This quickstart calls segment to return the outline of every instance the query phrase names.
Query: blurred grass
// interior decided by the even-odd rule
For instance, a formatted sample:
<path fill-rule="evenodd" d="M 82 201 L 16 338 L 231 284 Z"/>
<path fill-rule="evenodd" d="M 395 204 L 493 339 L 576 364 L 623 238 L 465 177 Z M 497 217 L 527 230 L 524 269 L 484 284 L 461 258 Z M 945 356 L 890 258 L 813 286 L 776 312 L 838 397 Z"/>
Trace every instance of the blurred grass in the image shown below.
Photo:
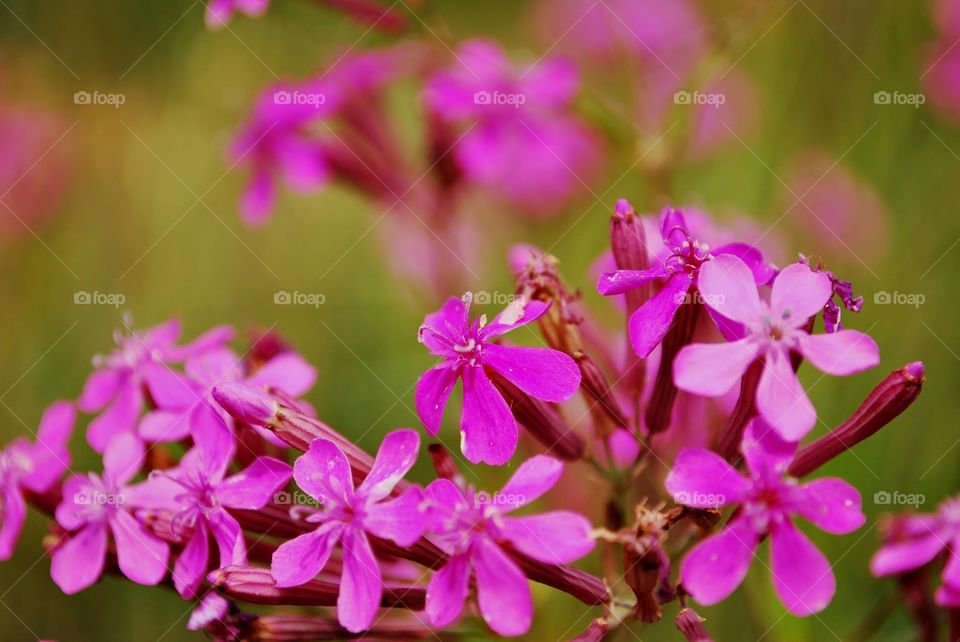
<path fill-rule="evenodd" d="M 215 323 L 274 326 L 318 367 L 321 379 L 309 397 L 325 419 L 373 450 L 385 430 L 418 423 L 411 411 L 412 385 L 429 360 L 414 338 L 417 325 L 434 304 L 414 296 L 390 277 L 374 232 L 355 245 L 380 212 L 355 196 L 333 189 L 309 198 L 284 196 L 271 224 L 256 232 L 239 224 L 234 205 L 246 176 L 226 172 L 224 146 L 258 89 L 280 76 L 305 75 L 326 56 L 359 38 L 365 30 L 309 3 L 277 0 L 263 20 L 238 19 L 222 34 L 204 31 L 201 5 L 184 2 L 129 3 L 111 0 L 89 5 L 61 0 L 9 0 L 0 12 L 5 100 L 52 109 L 76 125 L 65 138 L 76 168 L 68 198 L 41 237 L 7 240 L 2 251 L 0 377 L 3 441 L 34 427 L 47 402 L 78 394 L 94 353 L 108 350 L 121 313 L 111 308 L 72 305 L 74 291 L 122 292 L 139 327 L 179 315 L 190 338 Z M 840 156 L 872 125 L 873 129 L 845 155 L 843 164 L 874 186 L 888 207 L 892 242 L 886 260 L 865 267 L 852 256 L 830 256 L 866 297 L 867 305 L 851 325 L 870 330 L 882 347 L 882 367 L 856 378 L 818 381 L 810 391 L 825 426 L 840 421 L 884 373 L 917 358 L 927 362 L 928 383 L 921 401 L 906 416 L 823 471 L 845 477 L 861 490 L 870 521 L 863 530 L 847 537 L 813 537 L 836 565 L 839 593 L 831 606 L 816 618 L 783 617 L 762 565 L 755 564 L 747 583 L 724 605 L 700 610 L 719 639 L 814 640 L 845 638 L 893 585 L 870 579 L 866 564 L 877 542 L 876 519 L 885 510 L 871 501 L 878 490 L 924 493 L 928 510 L 959 487 L 956 408 L 960 336 L 955 283 L 960 265 L 958 199 L 960 126 L 943 121 L 928 108 L 879 108 L 871 101 L 875 90 L 917 91 L 923 47 L 934 35 L 924 3 L 858 0 L 849 2 L 776 3 L 734 39 L 750 50 L 738 64 L 756 79 L 762 100 L 762 128 L 746 149 L 735 144 L 717 159 L 678 169 L 673 181 L 674 202 L 703 204 L 711 211 L 742 211 L 769 225 L 782 214 L 780 175 L 795 152 L 812 145 Z M 198 640 L 184 630 L 186 605 L 167 592 L 110 580 L 69 599 L 53 586 L 39 548 L 43 522 L 33 515 L 14 559 L 0 567 L 0 629 L 5 639 L 30 639 L 31 634 L 62 640 Z M 633 173 L 610 185 L 634 160 L 620 158 L 594 191 L 610 190 L 601 205 L 587 197 L 547 224 L 515 221 L 492 242 L 493 272 L 477 289 L 510 290 L 501 256 L 510 241 L 527 240 L 552 247 L 570 281 L 583 287 L 587 302 L 604 308 L 584 272 L 605 245 L 608 208 L 619 195 L 644 203 L 644 183 Z M 512 48 L 537 52 L 525 28 L 526 5 L 500 1 L 484 3 L 436 2 L 436 9 L 456 38 L 492 34 Z M 543 602 L 531 639 L 560 639 L 584 610 L 566 596 L 537 588 Z M 121 109 L 73 106 L 72 95 L 77 90 L 123 92 L 128 100 Z M 273 292 L 281 290 L 325 293 L 327 303 L 319 309 L 273 305 Z M 874 291 L 922 292 L 927 302 L 919 308 L 871 305 Z M 877 639 L 894 640 L 909 636 L 909 622 L 898 612 Z M 76 471 L 96 464 L 78 433 Z M 720 15 L 743 8 L 737 2 L 713 2 L 709 7 Z M 650 635 L 669 640 L 671 624 L 666 621 Z M 792 245 L 794 236 L 783 234 L 790 251 L 817 251 Z M 361 46 L 373 46 L 384 39 L 370 33 Z M 788 16 L 763 34 L 789 8 Z M 817 378 L 804 371 L 807 386 Z"/>

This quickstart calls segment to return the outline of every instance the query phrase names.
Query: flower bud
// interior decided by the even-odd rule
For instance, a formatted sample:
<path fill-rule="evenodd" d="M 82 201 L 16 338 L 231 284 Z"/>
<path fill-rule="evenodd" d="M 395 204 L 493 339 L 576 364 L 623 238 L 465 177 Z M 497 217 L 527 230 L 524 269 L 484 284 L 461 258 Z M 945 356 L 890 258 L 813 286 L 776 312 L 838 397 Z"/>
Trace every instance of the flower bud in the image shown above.
<path fill-rule="evenodd" d="M 835 457 L 874 434 L 906 410 L 920 394 L 924 380 L 924 366 L 922 362 L 913 362 L 887 376 L 866 398 L 852 415 L 832 431 L 800 450 L 789 469 L 789 474 L 795 477 L 804 477 Z"/>
<path fill-rule="evenodd" d="M 415 621 L 409 622 L 395 622 L 384 619 L 379 620 L 368 630 L 360 634 L 352 633 L 341 627 L 335 618 L 304 615 L 263 615 L 253 619 L 245 626 L 247 637 L 241 638 L 258 642 L 310 642 L 324 640 L 341 640 L 357 638 L 383 640 L 413 640 L 437 636 L 424 626 Z"/>
<path fill-rule="evenodd" d="M 607 621 L 601 618 L 594 619 L 586 630 L 576 637 L 570 640 L 570 642 L 602 642 L 609 629 Z"/>
<path fill-rule="evenodd" d="M 713 640 L 702 625 L 703 619 L 691 608 L 685 607 L 680 610 L 675 621 L 677 627 L 688 642 L 713 642 Z"/>
<path fill-rule="evenodd" d="M 676 315 L 674 324 L 667 333 L 663 341 L 658 373 L 644 417 L 646 425 L 652 435 L 666 430 L 670 423 L 674 404 L 678 392 L 674 382 L 673 363 L 678 352 L 692 339 L 701 306 L 700 302 L 681 305 Z"/>

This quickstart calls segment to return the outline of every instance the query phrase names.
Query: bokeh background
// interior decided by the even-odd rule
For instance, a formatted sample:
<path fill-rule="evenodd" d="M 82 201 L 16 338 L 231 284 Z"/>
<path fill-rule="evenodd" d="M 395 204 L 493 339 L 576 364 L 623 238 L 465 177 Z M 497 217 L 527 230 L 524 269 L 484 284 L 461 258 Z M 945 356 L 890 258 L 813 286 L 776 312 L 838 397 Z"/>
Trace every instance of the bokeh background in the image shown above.
<path fill-rule="evenodd" d="M 371 48 L 394 40 L 308 0 L 276 0 L 262 19 L 240 18 L 218 33 L 204 28 L 202 2 L 99 0 L 95 2 L 2 0 L 0 8 L 0 103 L 50 117 L 52 136 L 22 171 L 62 173 L 62 180 L 39 190 L 55 202 L 37 217 L 0 210 L 0 419 L 0 436 L 5 441 L 35 426 L 46 403 L 78 395 L 94 354 L 108 350 L 125 311 L 142 327 L 178 315 L 189 338 L 217 323 L 273 328 L 293 343 L 320 371 L 319 383 L 308 397 L 325 420 L 372 449 L 389 428 L 418 425 L 412 409 L 412 385 L 431 360 L 416 342 L 416 326 L 438 301 L 393 275 L 377 233 L 368 233 L 380 212 L 368 199 L 335 186 L 309 197 L 284 195 L 270 224 L 256 231 L 241 224 L 235 207 L 246 174 L 227 170 L 225 147 L 260 90 L 280 77 L 302 77 L 343 47 Z M 504 256 L 509 244 L 523 240 L 553 248 L 568 281 L 583 288 L 585 301 L 619 327 L 612 309 L 593 292 L 589 266 L 605 248 L 609 212 L 616 198 L 627 196 L 643 211 L 654 211 L 666 192 L 674 203 L 696 204 L 723 221 L 748 216 L 792 257 L 798 251 L 821 255 L 867 299 L 851 326 L 871 332 L 882 348 L 881 368 L 852 378 L 822 380 L 810 389 L 825 429 L 844 418 L 884 373 L 917 358 L 926 362 L 928 380 L 921 400 L 900 420 L 823 470 L 847 478 L 862 491 L 869 524 L 850 537 L 813 537 L 836 566 L 838 589 L 834 603 L 820 615 L 801 620 L 785 615 L 760 564 L 727 604 L 700 610 L 717 639 L 813 640 L 852 639 L 867 615 L 883 607 L 895 586 L 870 578 L 866 564 L 878 541 L 876 520 L 887 508 L 872 501 L 878 491 L 924 494 L 926 511 L 960 489 L 960 430 L 957 423 L 960 353 L 956 280 L 960 266 L 960 122 L 933 105 L 877 105 L 875 91 L 922 93 L 932 44 L 940 38 L 929 3 L 892 0 L 765 2 L 702 0 L 697 4 L 722 62 L 749 76 L 753 89 L 750 136 L 735 136 L 717 154 L 676 167 L 656 194 L 636 162 L 654 139 L 611 145 L 606 167 L 584 194 L 550 219 L 529 219 L 505 209 L 477 205 L 480 229 L 488 228 L 474 290 L 512 291 Z M 109 578 L 77 596 L 66 597 L 53 585 L 39 543 L 46 525 L 33 513 L 14 559 L 0 566 L 0 638 L 14 640 L 197 640 L 203 636 L 185 631 L 188 606 L 171 593 Z M 471 3 L 437 0 L 423 13 L 432 29 L 416 28 L 416 37 L 458 41 L 477 36 L 495 38 L 511 53 L 537 57 L 551 45 L 533 35 L 534 3 L 503 0 Z M 812 234 L 785 192 L 810 149 L 821 155 L 811 163 L 849 178 L 822 200 L 854 218 L 838 236 Z M 565 639 L 585 609 L 564 596 L 537 586 L 538 613 L 530 639 Z M 401 86 L 391 94 L 390 111 L 404 136 L 415 130 L 421 109 L 416 88 Z M 591 97 L 591 92 L 617 92 L 616 81 L 585 79 L 580 108 L 606 122 L 607 133 L 630 131 Z M 274 305 L 277 290 L 323 293 L 326 302 L 320 307 Z M 897 610 L 871 639 L 902 640 L 912 635 L 907 616 Z M 77 90 L 124 94 L 121 107 L 74 104 Z M 74 304 L 77 291 L 123 294 L 123 307 Z M 74 439 L 77 471 L 97 464 L 79 432 Z M 679 638 L 667 620 L 654 630 L 635 632 L 642 640 Z M 882 292 L 914 295 L 912 303 L 874 304 Z M 505 471 L 480 471 L 493 488 Z M 568 47 L 561 38 L 550 51 L 562 55 Z"/>

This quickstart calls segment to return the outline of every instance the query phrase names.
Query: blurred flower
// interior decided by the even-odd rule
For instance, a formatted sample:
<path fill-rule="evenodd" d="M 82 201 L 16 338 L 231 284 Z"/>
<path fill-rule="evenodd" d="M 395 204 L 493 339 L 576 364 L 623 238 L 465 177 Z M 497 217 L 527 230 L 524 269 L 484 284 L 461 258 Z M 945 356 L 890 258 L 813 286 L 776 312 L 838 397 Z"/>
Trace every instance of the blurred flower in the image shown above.
<path fill-rule="evenodd" d="M 694 344 L 684 347 L 677 356 L 674 369 L 677 388 L 706 396 L 717 396 L 725 393 L 735 385 L 753 361 L 763 356 L 764 367 L 757 391 L 757 408 L 760 414 L 783 438 L 795 441 L 807 433 L 816 423 L 816 412 L 797 378 L 791 363 L 790 351 L 797 351 L 821 371 L 840 376 L 849 375 L 874 366 L 879 362 L 878 346 L 868 335 L 852 330 L 843 330 L 832 334 L 810 335 L 807 330 L 808 319 L 818 314 L 832 295 L 831 281 L 825 273 L 811 271 L 807 265 L 799 263 L 787 267 L 774 279 L 770 303 L 760 300 L 753 272 L 742 260 L 732 255 L 722 255 L 705 265 L 700 273 L 699 286 L 704 302 L 721 316 L 744 326 L 743 338 L 720 344 Z"/>
<path fill-rule="evenodd" d="M 71 127 L 58 117 L 32 108 L 30 110 L 1 106 L 0 111 L 0 196 L 0 236 L 19 236 L 37 231 L 51 216 L 61 200 L 68 174 L 66 144 L 61 140 Z"/>
<path fill-rule="evenodd" d="M 441 362 L 421 375 L 416 386 L 415 402 L 418 414 L 430 435 L 438 432 L 447 401 L 457 381 L 463 380 L 463 404 L 460 424 L 462 452 L 470 462 L 497 465 L 505 464 L 514 454 L 518 439 L 518 426 L 510 408 L 485 371 L 485 367 L 491 369 L 530 396 L 542 400 L 556 402 L 566 401 L 578 390 L 581 372 L 572 358 L 559 351 L 548 348 L 502 346 L 492 342 L 495 338 L 538 319 L 547 312 L 549 305 L 539 301 L 515 300 L 488 325 L 485 315 L 471 322 L 470 312 L 473 296 L 468 292 L 463 298 L 450 297 L 438 311 L 427 316 L 419 331 L 419 339 Z"/>
<path fill-rule="evenodd" d="M 233 330 L 227 326 L 215 327 L 185 346 L 175 345 L 181 330 L 179 321 L 175 319 L 142 332 L 132 332 L 126 336 L 116 332 L 114 338 L 118 349 L 105 356 L 99 355 L 94 358 L 94 371 L 87 379 L 77 405 L 79 410 L 90 413 L 101 412 L 87 427 L 87 440 L 96 452 L 102 452 L 115 435 L 133 431 L 144 405 L 146 391 L 159 407 L 189 405 L 193 399 L 191 385 L 182 374 L 173 371 L 168 365 L 221 347 L 232 337 Z"/>
<path fill-rule="evenodd" d="M 600 162 L 599 144 L 593 133 L 573 115 L 570 107 L 579 83 L 573 64 L 558 58 L 543 58 L 525 69 L 511 64 L 498 44 L 484 40 L 473 40 L 461 45 L 450 68 L 436 73 L 428 82 L 425 97 L 428 107 L 439 119 L 462 126 L 463 134 L 453 153 L 468 178 L 478 184 L 497 191 L 518 204 L 523 214 L 549 214 L 580 190 Z"/>
<path fill-rule="evenodd" d="M 434 573 L 427 588 L 426 612 L 434 627 L 448 626 L 461 614 L 474 575 L 480 614 L 494 632 L 507 636 L 522 635 L 529 630 L 533 614 L 531 593 L 524 573 L 502 548 L 501 542 L 538 561 L 548 564 L 571 562 L 589 553 L 594 547 L 590 521 L 579 515 L 566 510 L 510 518 L 509 513 L 537 499 L 556 484 L 563 472 L 562 462 L 539 454 L 521 465 L 499 493 L 465 492 L 447 479 L 434 480 L 427 488 L 426 493 L 434 523 L 430 536 L 449 556 L 444 566 Z"/>
<path fill-rule="evenodd" d="M 210 406 L 203 404 L 204 411 L 191 426 L 195 446 L 183 456 L 176 468 L 151 473 L 150 479 L 140 486 L 134 498 L 148 509 L 173 513 L 172 536 L 188 539 L 174 566 L 173 578 L 176 589 L 185 598 L 194 598 L 208 569 L 210 535 L 218 542 L 221 566 L 246 563 L 246 545 L 240 525 L 227 509 L 257 510 L 271 502 L 276 494 L 288 481 L 292 473 L 288 464 L 269 457 L 257 457 L 250 466 L 230 477 L 224 478 L 236 452 L 236 441 L 219 415 Z"/>
<path fill-rule="evenodd" d="M 60 477 L 68 468 L 71 458 L 67 446 L 77 416 L 71 402 L 59 401 L 48 406 L 41 419 L 35 444 L 23 438 L 18 438 L 0 451 L 0 562 L 10 558 L 20 534 L 25 519 L 26 509 L 22 489 L 38 493 L 46 492 L 58 482 Z"/>
<path fill-rule="evenodd" d="M 936 25 L 942 34 L 952 39 L 960 38 L 960 2 L 957 0 L 935 0 L 934 9 L 934 14 Z"/>
<path fill-rule="evenodd" d="M 828 533 L 847 534 L 864 524 L 859 491 L 839 478 L 823 478 L 800 485 L 783 476 L 793 456 L 795 445 L 781 440 L 771 428 L 758 418 L 747 427 L 742 447 L 749 474 L 746 478 L 719 456 L 707 450 L 693 449 L 682 450 L 665 482 L 667 489 L 678 503 L 694 508 L 714 508 L 739 503 L 740 509 L 721 532 L 701 541 L 688 553 L 681 566 L 681 579 L 684 588 L 701 604 L 714 604 L 728 597 L 744 579 L 762 537 L 770 535 L 770 566 L 776 592 L 780 600 L 792 614 L 803 616 L 818 612 L 828 605 L 835 591 L 835 578 L 828 560 L 792 522 L 794 515 L 801 516 Z"/>
<path fill-rule="evenodd" d="M 787 175 L 787 187 L 783 196 L 785 212 L 789 212 L 793 225 L 803 241 L 826 249 L 841 258 L 853 254 L 859 261 L 868 262 L 882 258 L 887 251 L 888 235 L 885 207 L 872 186 L 856 177 L 828 156 L 819 152 L 804 152 L 797 157 Z"/>
<path fill-rule="evenodd" d="M 207 0 L 205 20 L 209 29 L 220 29 L 227 25 L 236 13 L 241 13 L 251 17 L 258 17 L 264 14 L 268 7 L 270 0 Z"/>
<path fill-rule="evenodd" d="M 166 576 L 169 545 L 151 533 L 131 514 L 133 502 L 129 501 L 135 492 L 128 484 L 141 469 L 144 459 L 143 444 L 133 434 L 120 434 L 109 443 L 103 454 L 103 475 L 92 473 L 72 477 L 64 483 L 62 501 L 56 510 L 57 523 L 71 532 L 68 540 L 57 547 L 52 556 L 51 577 L 64 593 L 73 594 L 91 586 L 102 575 L 107 554 L 108 532 L 112 532 L 120 571 L 129 579 L 139 584 L 156 585 Z"/>
<path fill-rule="evenodd" d="M 298 506 L 295 510 L 306 515 L 306 522 L 320 524 L 316 530 L 282 544 L 273 555 L 271 571 L 278 587 L 299 586 L 312 580 L 326 565 L 335 546 L 340 543 L 343 549 L 343 572 L 337 604 L 338 621 L 350 632 L 356 633 L 370 628 L 381 602 L 383 587 L 380 565 L 372 550 L 367 534 L 394 541 L 399 546 L 410 547 L 419 539 L 427 526 L 426 514 L 419 508 L 423 498 L 421 490 L 413 486 L 394 499 L 387 501 L 395 487 L 416 461 L 420 438 L 414 430 L 399 430 L 385 436 L 371 471 L 355 490 L 349 461 L 337 445 L 328 440 L 318 439 L 311 443 L 308 451 L 295 462 L 294 477 L 300 487 L 323 506 L 320 511 Z"/>

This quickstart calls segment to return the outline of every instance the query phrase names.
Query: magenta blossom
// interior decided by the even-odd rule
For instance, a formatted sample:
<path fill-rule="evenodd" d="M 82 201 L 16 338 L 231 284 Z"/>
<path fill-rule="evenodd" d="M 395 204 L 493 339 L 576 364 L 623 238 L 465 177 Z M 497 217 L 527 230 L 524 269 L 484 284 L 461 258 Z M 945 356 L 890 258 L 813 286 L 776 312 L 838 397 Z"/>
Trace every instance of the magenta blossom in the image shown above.
<path fill-rule="evenodd" d="M 474 576 L 480 613 L 492 630 L 503 636 L 522 635 L 529 630 L 533 614 L 532 599 L 526 576 L 501 545 L 506 544 L 529 557 L 547 564 L 569 563 L 582 557 L 593 549 L 592 526 L 584 516 L 567 511 L 553 511 L 535 515 L 512 517 L 510 513 L 540 497 L 556 484 L 563 472 L 562 462 L 547 456 L 537 455 L 523 463 L 499 493 L 489 494 L 469 489 L 465 492 L 445 478 L 430 483 L 426 490 L 433 521 L 430 538 L 449 555 L 446 564 L 432 575 L 427 589 L 426 612 L 434 627 L 446 627 L 460 615 L 471 585 L 470 578 Z"/>
<path fill-rule="evenodd" d="M 444 121 L 463 126 L 465 132 L 454 150 L 455 158 L 467 176 L 476 183 L 495 190 L 523 206 L 527 212 L 544 213 L 565 201 L 583 186 L 580 176 L 590 176 L 599 161 L 599 145 L 595 136 L 573 114 L 570 107 L 579 83 L 575 67 L 568 61 L 556 58 L 543 58 L 526 69 L 514 67 L 497 44 L 486 40 L 474 40 L 463 44 L 458 51 L 453 66 L 434 75 L 428 83 L 425 99 L 429 109 Z"/>
<path fill-rule="evenodd" d="M 240 525 L 227 509 L 256 510 L 271 502 L 278 491 L 286 485 L 292 471 L 286 463 L 270 457 L 259 456 L 245 469 L 229 477 L 226 473 L 236 451 L 235 439 L 223 421 L 210 405 L 203 404 L 192 429 L 195 447 L 185 454 L 176 468 L 152 473 L 150 479 L 141 486 L 137 498 L 144 506 L 173 514 L 172 527 L 175 535 L 189 538 L 174 566 L 173 579 L 177 590 L 186 598 L 194 597 L 208 570 L 209 556 L 209 539 L 211 534 L 219 547 L 220 567 L 233 564 L 246 564 L 246 545 Z"/>
<path fill-rule="evenodd" d="M 316 379 L 316 370 L 299 355 L 292 351 L 281 352 L 253 371 L 248 372 L 242 359 L 227 347 L 192 356 L 185 362 L 185 371 L 191 394 L 169 399 L 155 411 L 148 413 L 139 424 L 140 436 L 149 441 L 177 441 L 189 435 L 190 427 L 199 421 L 198 413 L 203 412 L 199 405 L 207 404 L 216 409 L 228 426 L 232 426 L 232 417 L 222 409 L 212 396 L 212 390 L 215 386 L 225 384 L 243 384 L 260 388 L 274 388 L 296 398 L 308 391 Z"/>
<path fill-rule="evenodd" d="M 564 402 L 575 393 L 580 383 L 580 372 L 575 362 L 566 354 L 549 348 L 507 347 L 490 341 L 503 334 L 534 321 L 547 312 L 549 305 L 538 301 L 515 300 L 488 325 L 484 315 L 470 323 L 471 293 L 462 298 L 450 297 L 439 311 L 427 316 L 419 331 L 419 339 L 442 362 L 421 375 L 417 383 L 415 398 L 418 415 L 429 433 L 433 436 L 438 432 L 447 401 L 457 381 L 463 380 L 463 405 L 460 423 L 462 452 L 470 462 L 502 465 L 512 457 L 518 442 L 517 423 L 501 393 L 496 388 L 485 370 L 489 368 L 532 397 L 552 402 Z"/>
<path fill-rule="evenodd" d="M 423 495 L 420 489 L 411 487 L 396 498 L 390 499 L 392 491 L 417 460 L 419 437 L 414 430 L 398 430 L 386 436 L 378 452 L 371 471 L 359 486 L 355 489 L 347 457 L 333 442 L 323 439 L 313 440 L 308 451 L 294 463 L 294 478 L 300 487 L 323 506 L 321 510 L 299 509 L 308 513 L 306 521 L 320 525 L 314 531 L 282 544 L 273 555 L 271 571 L 278 587 L 298 586 L 311 580 L 325 567 L 335 546 L 340 543 L 343 550 L 343 567 L 340 592 L 337 603 L 338 620 L 347 630 L 356 633 L 370 628 L 381 601 L 383 586 L 379 563 L 371 548 L 368 534 L 393 541 L 402 548 L 412 546 L 422 535 L 427 525 L 427 517 L 421 506 Z"/>
<path fill-rule="evenodd" d="M 32 443 L 22 438 L 16 439 L 0 452 L 0 562 L 9 559 L 12 554 L 24 522 L 26 511 L 22 488 L 39 494 L 48 491 L 69 467 L 70 457 L 67 445 L 76 417 L 75 409 L 70 402 L 59 401 L 52 404 L 45 410 L 38 429 L 36 442 Z"/>
<path fill-rule="evenodd" d="M 51 577 L 66 595 L 78 592 L 95 583 L 104 570 L 108 543 L 108 532 L 112 532 L 119 566 L 124 575 L 134 582 L 145 585 L 156 585 L 166 576 L 169 545 L 148 531 L 131 513 L 135 503 L 136 487 L 127 486 L 141 468 L 144 460 L 143 443 L 130 433 L 116 436 L 103 452 L 103 476 L 92 473 L 72 477 L 63 484 L 63 498 L 56 510 L 56 518 L 60 526 L 72 532 L 67 541 L 59 545 L 52 554 Z"/>
<path fill-rule="evenodd" d="M 796 441 L 812 429 L 816 421 L 816 412 L 793 370 L 791 352 L 798 353 L 820 370 L 838 376 L 849 375 L 877 365 L 880 353 L 876 344 L 867 334 L 852 330 L 843 330 L 830 334 L 810 334 L 807 329 L 810 318 L 816 315 L 832 296 L 833 290 L 830 278 L 822 272 L 813 272 L 807 265 L 800 263 L 789 265 L 775 278 L 769 303 L 760 299 L 752 271 L 735 255 L 718 256 L 700 271 L 699 288 L 705 303 L 721 316 L 743 326 L 744 336 L 728 343 L 687 345 L 679 352 L 674 363 L 675 382 L 679 389 L 705 396 L 719 396 L 729 391 L 738 381 L 752 362 L 762 356 L 764 365 L 756 396 L 757 407 L 761 416 L 786 439 Z"/>
<path fill-rule="evenodd" d="M 598 291 L 605 296 L 619 295 L 631 290 L 662 279 L 667 279 L 659 292 L 633 313 L 629 321 L 629 332 L 632 345 L 639 356 L 646 358 L 666 335 L 680 306 L 690 302 L 690 292 L 696 288 L 701 267 L 716 256 L 728 254 L 740 257 L 749 264 L 756 284 L 764 284 L 773 276 L 772 269 L 765 263 L 761 252 L 752 246 L 741 243 L 730 243 L 711 250 L 710 246 L 692 237 L 682 211 L 666 207 L 661 215 L 660 233 L 666 250 L 657 257 L 655 266 L 646 270 L 618 270 L 602 274 L 598 282 Z M 622 200 L 617 203 L 617 208 L 629 208 L 629 204 Z"/>
<path fill-rule="evenodd" d="M 220 29 L 227 25 L 236 13 L 241 13 L 251 17 L 258 17 L 264 14 L 268 7 L 270 0 L 208 0 L 205 15 L 206 25 L 211 29 Z"/>
<path fill-rule="evenodd" d="M 695 508 L 715 508 L 739 503 L 739 509 L 723 530 L 698 543 L 687 555 L 681 566 L 682 585 L 698 602 L 708 605 L 722 601 L 736 589 L 745 577 L 758 545 L 765 536 L 770 535 L 770 567 L 777 596 L 791 613 L 802 617 L 820 611 L 833 599 L 836 581 L 828 560 L 793 523 L 792 516 L 801 516 L 829 534 L 847 534 L 859 528 L 865 521 L 858 491 L 840 478 L 823 478 L 802 484 L 784 475 L 794 455 L 796 445 L 784 441 L 759 418 L 747 426 L 741 447 L 750 476 L 745 477 L 718 455 L 705 449 L 686 449 L 681 451 L 665 482 L 666 488 L 678 503 Z"/>
<path fill-rule="evenodd" d="M 133 431 L 145 403 L 147 391 L 153 402 L 160 406 L 189 402 L 192 396 L 191 388 L 184 376 L 171 370 L 168 365 L 222 346 L 232 337 L 232 329 L 227 326 L 213 328 L 185 346 L 175 345 L 180 333 L 180 324 L 176 319 L 140 333 L 134 331 L 128 336 L 116 335 L 117 350 L 108 355 L 95 357 L 94 362 L 95 369 L 86 382 L 76 406 L 83 412 L 103 412 L 88 425 L 87 440 L 96 451 L 102 453 L 105 447 L 116 435 Z"/>
<path fill-rule="evenodd" d="M 870 565 L 871 572 L 878 577 L 905 573 L 923 567 L 942 554 L 947 554 L 942 574 L 942 584 L 935 596 L 936 602 L 944 606 L 960 606 L 960 498 L 953 498 L 943 502 L 936 514 L 915 514 L 896 517 L 890 535 L 871 560 Z"/>

